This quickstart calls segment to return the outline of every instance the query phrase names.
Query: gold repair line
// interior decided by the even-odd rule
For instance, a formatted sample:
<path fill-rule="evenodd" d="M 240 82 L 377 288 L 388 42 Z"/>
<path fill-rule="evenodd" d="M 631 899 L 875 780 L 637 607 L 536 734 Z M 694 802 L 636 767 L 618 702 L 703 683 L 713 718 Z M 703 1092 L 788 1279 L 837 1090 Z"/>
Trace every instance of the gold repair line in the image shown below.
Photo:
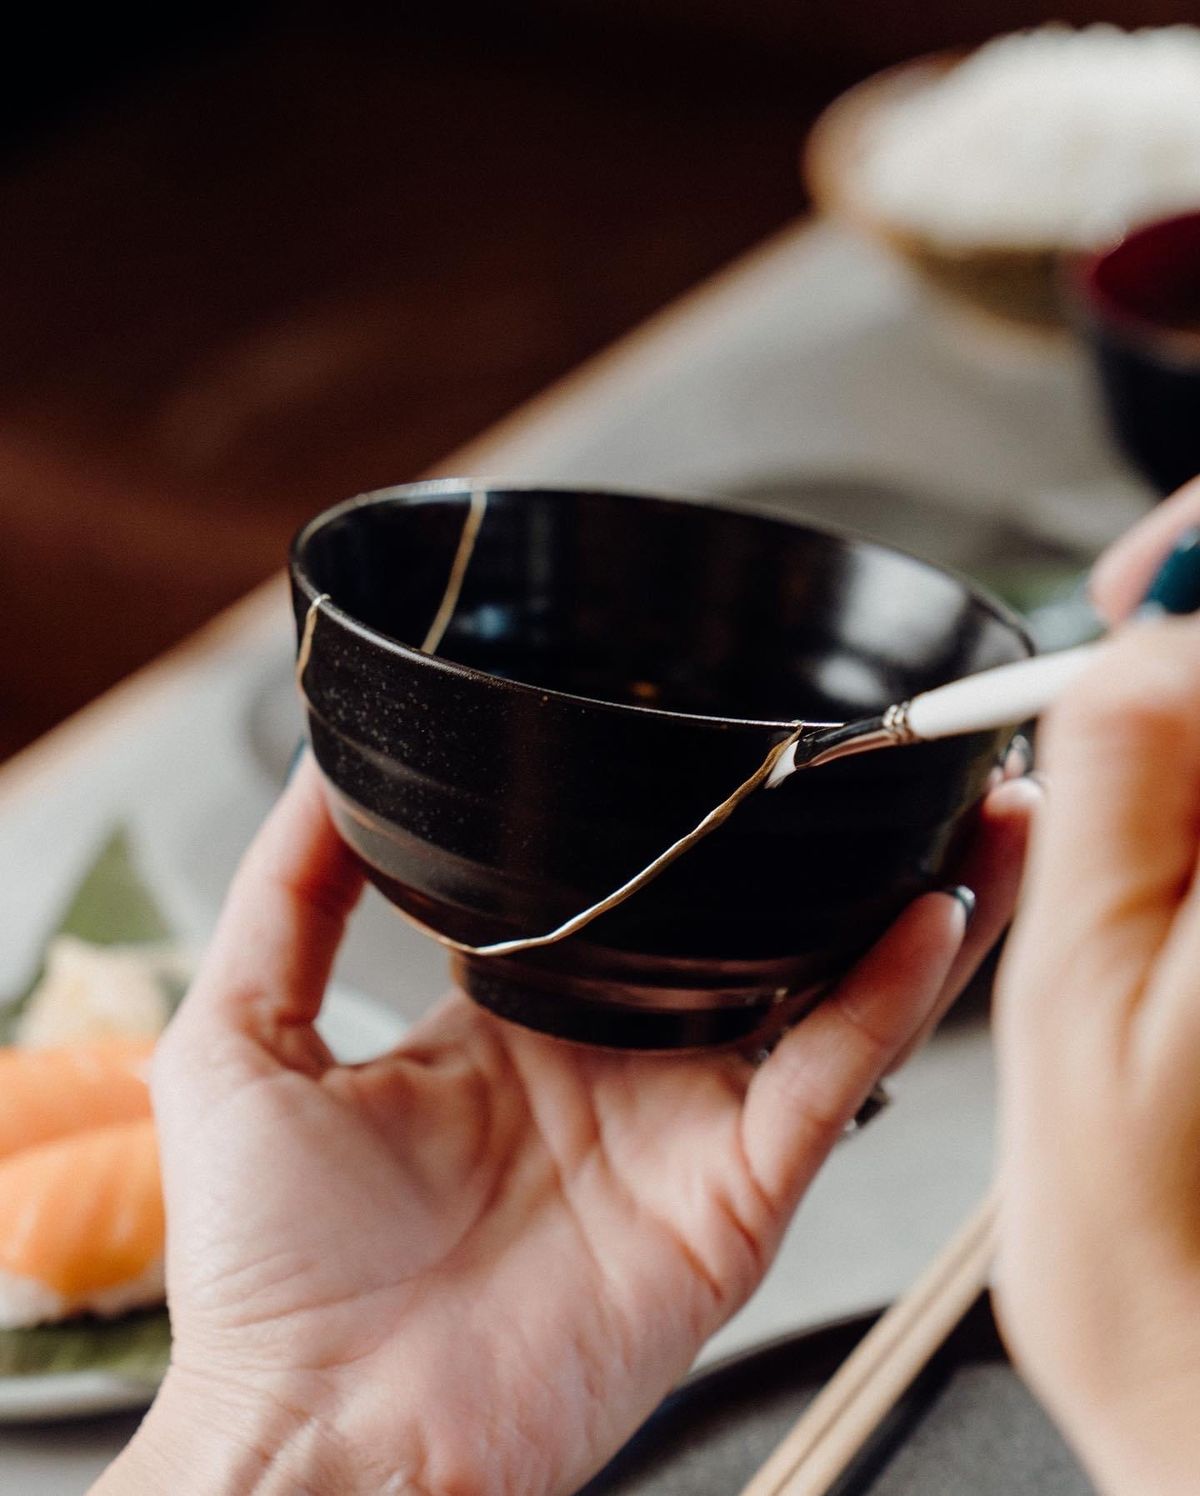
<path fill-rule="evenodd" d="M 477 489 L 472 492 L 469 506 L 442 600 L 420 647 L 424 653 L 434 654 L 438 649 L 455 612 L 465 577 L 485 515 L 488 501 L 486 491 Z"/>
<path fill-rule="evenodd" d="M 577 932 L 606 912 L 618 906 L 650 883 L 667 867 L 725 822 L 739 805 L 766 781 L 782 753 L 797 741 L 807 724 L 798 723 L 788 737 L 773 747 L 758 768 L 690 831 L 673 843 L 633 877 L 601 899 L 545 934 L 508 940 L 482 946 L 474 946 L 440 933 L 407 910 L 392 906 L 406 921 L 448 949 L 467 955 L 487 957 L 509 955 L 554 944 Z M 344 810 L 362 824 L 370 826 L 370 821 L 343 797 L 339 797 Z"/>
<path fill-rule="evenodd" d="M 304 693 L 303 679 L 310 657 L 317 619 L 322 603 L 330 600 L 329 593 L 320 593 L 314 598 L 307 611 L 298 651 L 295 672 L 296 683 L 302 697 Z"/>
<path fill-rule="evenodd" d="M 732 816 L 735 809 L 767 780 L 782 754 L 796 742 L 809 724 L 795 721 L 789 736 L 773 747 L 758 768 L 722 802 L 707 813 L 699 823 L 618 888 L 545 934 L 474 946 L 438 932 L 408 910 L 392 906 L 410 924 L 446 948 L 465 955 L 488 956 L 507 955 L 554 944 L 574 934 L 648 885 L 665 869 Z M 435 653 L 454 614 L 487 508 L 487 492 L 477 489 L 472 492 L 470 504 L 441 603 L 420 648 L 427 653 Z M 320 605 L 330 597 L 324 592 L 314 599 L 307 613 L 297 658 L 296 679 L 303 696 L 303 677 L 308 661 Z M 371 830 L 371 820 L 343 796 L 338 796 L 344 812 Z"/>

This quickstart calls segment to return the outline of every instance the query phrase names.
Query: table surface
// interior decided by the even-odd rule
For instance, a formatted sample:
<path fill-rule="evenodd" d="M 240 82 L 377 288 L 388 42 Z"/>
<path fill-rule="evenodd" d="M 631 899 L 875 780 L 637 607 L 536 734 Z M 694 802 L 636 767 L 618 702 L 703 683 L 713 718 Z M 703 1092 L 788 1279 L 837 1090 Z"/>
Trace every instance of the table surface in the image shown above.
<path fill-rule="evenodd" d="M 949 523 L 976 510 L 1016 515 L 1035 528 L 1096 548 L 1141 512 L 1146 494 L 1119 467 L 1099 429 L 1086 372 L 1071 346 L 1031 353 L 947 322 L 888 259 L 830 226 L 818 225 L 781 234 L 443 465 L 442 471 L 713 495 L 816 474 L 882 477 L 944 496 Z M 290 690 L 291 627 L 282 580 L 276 578 L 187 644 L 126 683 L 0 770 L 0 991 L 14 989 L 28 969 L 58 903 L 108 826 L 126 820 L 178 926 L 198 946 L 210 929 L 236 859 L 277 792 L 278 761 L 300 728 Z M 893 1085 L 897 1103 L 861 1136 L 839 1148 L 806 1200 L 762 1289 L 705 1350 L 706 1361 L 789 1329 L 883 1302 L 909 1282 L 983 1191 L 989 1175 L 994 1095 L 987 1027 L 979 1017 L 952 1021 Z M 444 953 L 397 920 L 373 894 L 358 917 L 339 963 L 338 979 L 416 1018 L 445 985 Z M 137 1419 L 113 1418 L 58 1425 L 0 1429 L 0 1489 L 29 1496 L 81 1493 L 128 1436 Z"/>

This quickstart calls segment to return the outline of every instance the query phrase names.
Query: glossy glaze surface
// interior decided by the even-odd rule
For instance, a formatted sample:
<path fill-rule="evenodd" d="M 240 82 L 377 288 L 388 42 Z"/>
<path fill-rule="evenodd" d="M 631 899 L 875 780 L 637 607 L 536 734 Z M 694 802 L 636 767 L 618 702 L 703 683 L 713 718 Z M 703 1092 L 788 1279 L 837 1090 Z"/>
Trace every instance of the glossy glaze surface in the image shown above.
<path fill-rule="evenodd" d="M 958 579 L 900 553 L 812 528 L 711 506 L 623 495 L 509 487 L 493 490 L 460 599 L 437 660 L 415 648 L 438 608 L 466 517 L 469 488 L 447 483 L 388 491 L 327 512 L 297 537 L 292 580 L 299 635 L 315 595 L 325 592 L 304 677 L 311 737 L 340 829 L 387 897 L 443 935 L 475 945 L 545 932 L 611 891 L 684 833 L 753 771 L 794 720 L 842 720 L 1029 651 L 1016 620 Z M 508 957 L 455 957 L 457 975 L 475 998 L 518 1021 L 593 1043 L 667 1048 L 740 1040 L 762 1026 L 781 999 L 812 994 L 839 972 L 916 892 L 938 880 L 1007 733 L 992 733 L 861 757 L 792 778 L 778 791 L 754 794 L 727 823 L 629 901 L 562 943 Z"/>

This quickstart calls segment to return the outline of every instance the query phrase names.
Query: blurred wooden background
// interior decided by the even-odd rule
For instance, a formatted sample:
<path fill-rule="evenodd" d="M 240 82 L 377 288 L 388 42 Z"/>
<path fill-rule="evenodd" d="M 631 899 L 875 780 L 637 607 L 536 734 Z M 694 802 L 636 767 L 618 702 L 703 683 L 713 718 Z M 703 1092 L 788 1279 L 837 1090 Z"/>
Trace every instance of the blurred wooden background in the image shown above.
<path fill-rule="evenodd" d="M 1049 18 L 1047 8 L 1014 0 L 930 0 L 920 8 L 863 0 L 500 0 L 481 6 L 447 0 L 431 18 L 423 7 L 349 4 L 183 6 L 152 21 L 108 9 L 73 24 L 27 17 L 0 67 L 0 590 L 6 646 L 0 654 L 0 757 L 10 753 L 214 613 L 280 564 L 291 531 L 318 507 L 360 489 L 407 479 L 801 209 L 795 151 L 808 122 L 839 89 L 885 63 Z M 1194 0 L 1132 1 L 1054 10 L 1075 23 L 1102 16 L 1132 24 L 1194 19 Z"/>

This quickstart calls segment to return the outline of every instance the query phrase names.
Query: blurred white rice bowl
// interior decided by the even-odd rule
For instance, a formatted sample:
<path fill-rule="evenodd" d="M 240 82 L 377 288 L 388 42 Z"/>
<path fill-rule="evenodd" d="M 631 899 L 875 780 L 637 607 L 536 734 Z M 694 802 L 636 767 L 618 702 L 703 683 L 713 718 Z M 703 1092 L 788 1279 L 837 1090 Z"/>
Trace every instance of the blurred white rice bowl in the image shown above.
<path fill-rule="evenodd" d="M 835 100 L 818 120 L 806 143 L 802 168 L 816 206 L 848 221 L 901 257 L 922 279 L 959 305 L 1011 326 L 1051 332 L 1065 323 L 1059 268 L 1063 257 L 1112 243 L 1131 225 L 1200 204 L 1200 27 L 1178 26 L 1129 32 L 1100 24 L 1079 30 L 1054 25 L 998 38 L 966 56 L 946 52 L 873 75 Z"/>

